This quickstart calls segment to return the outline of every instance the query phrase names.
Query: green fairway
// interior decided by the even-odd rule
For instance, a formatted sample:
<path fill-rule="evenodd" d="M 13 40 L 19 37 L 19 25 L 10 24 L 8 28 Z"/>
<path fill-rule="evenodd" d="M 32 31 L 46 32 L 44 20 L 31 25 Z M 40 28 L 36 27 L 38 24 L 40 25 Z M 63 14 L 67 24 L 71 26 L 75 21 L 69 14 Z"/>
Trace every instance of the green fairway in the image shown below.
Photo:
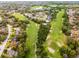
<path fill-rule="evenodd" d="M 20 20 L 26 20 L 26 17 L 22 14 L 18 13 L 14 13 L 11 15 Z"/>
<path fill-rule="evenodd" d="M 73 1 L 30 1 L 11 1 L 13 2 L 7 1 L 1 1 L 0 4 L 1 4 L 0 9 L 0 57 L 3 58 L 79 58 L 79 2 Z"/>
<path fill-rule="evenodd" d="M 26 46 L 28 50 L 29 48 L 29 54 L 28 52 L 26 57 L 36 57 L 36 45 L 38 34 L 37 36 L 39 28 L 39 24 L 36 23 L 32 21 L 28 20 L 29 22 L 29 23 L 26 30 L 27 37 L 26 40 Z M 20 20 L 25 20 L 26 18 L 26 17 L 19 13 L 15 13 L 11 15 L 14 16 L 14 17 L 19 19 Z"/>
<path fill-rule="evenodd" d="M 59 49 L 63 44 L 64 46 L 64 42 L 66 38 L 64 34 L 62 32 L 63 18 L 62 17 L 64 14 L 64 10 L 62 8 L 61 12 L 60 10 L 56 17 L 56 19 L 55 19 L 50 23 L 51 25 L 51 31 L 48 36 L 47 40 L 46 44 L 47 42 L 48 47 L 47 48 L 49 52 L 48 51 L 48 56 L 51 57 L 61 57 L 60 54 Z"/>
<path fill-rule="evenodd" d="M 36 57 L 36 45 L 37 39 L 38 35 L 37 37 L 39 25 L 36 23 L 32 21 L 30 21 L 30 23 L 26 31 L 27 33 L 27 35 L 26 46 L 28 50 L 29 48 L 29 52 L 27 57 Z"/>

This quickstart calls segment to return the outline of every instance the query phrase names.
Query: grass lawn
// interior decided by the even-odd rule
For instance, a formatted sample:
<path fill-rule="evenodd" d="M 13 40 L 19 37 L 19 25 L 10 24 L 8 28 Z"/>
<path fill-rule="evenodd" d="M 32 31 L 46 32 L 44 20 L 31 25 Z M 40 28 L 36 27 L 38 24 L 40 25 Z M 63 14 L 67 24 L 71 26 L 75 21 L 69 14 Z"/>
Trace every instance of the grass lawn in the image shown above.
<path fill-rule="evenodd" d="M 32 21 L 30 21 L 30 23 L 26 31 L 27 33 L 26 46 L 29 50 L 29 54 L 28 52 L 27 57 L 32 57 L 30 58 L 35 57 L 36 57 L 36 45 L 37 39 L 38 35 L 37 37 L 39 25 L 36 23 Z"/>
<path fill-rule="evenodd" d="M 66 38 L 66 36 L 62 33 L 62 25 L 63 25 L 63 20 L 62 20 L 62 17 L 64 15 L 64 10 L 62 9 L 61 11 L 59 11 L 59 13 L 57 14 L 56 19 L 54 20 L 50 23 L 51 24 L 51 31 L 48 36 L 49 36 L 49 38 L 47 38 L 47 42 L 46 43 L 47 43 L 47 50 L 48 50 L 48 55 L 49 57 L 56 57 L 57 58 L 57 57 L 61 57 L 60 52 L 59 52 L 59 49 L 61 46 L 64 45 L 65 42 L 64 42 Z M 48 47 L 50 47 L 51 48 L 51 50 L 50 49 L 48 50 Z M 49 43 L 50 43 L 50 44 Z M 49 44 L 49 45 L 48 45 Z M 49 51 L 50 50 L 50 51 Z M 54 51 L 54 52 L 53 52 Z"/>

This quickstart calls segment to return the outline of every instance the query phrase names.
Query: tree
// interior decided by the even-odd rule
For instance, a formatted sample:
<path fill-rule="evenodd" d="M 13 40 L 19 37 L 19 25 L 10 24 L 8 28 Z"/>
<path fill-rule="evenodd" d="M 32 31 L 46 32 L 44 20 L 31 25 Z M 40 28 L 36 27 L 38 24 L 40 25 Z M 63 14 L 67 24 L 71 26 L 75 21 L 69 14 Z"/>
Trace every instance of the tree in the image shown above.
<path fill-rule="evenodd" d="M 66 55 L 68 55 L 66 56 L 70 58 L 75 57 L 79 54 L 79 50 L 78 41 L 76 41 L 70 38 L 67 39 L 67 42 L 66 46 L 68 47 L 61 47 L 60 49 L 60 53 L 63 58 L 65 53 Z"/>
<path fill-rule="evenodd" d="M 65 33 L 68 37 L 70 35 L 71 31 L 71 25 L 69 23 L 68 16 L 65 10 L 65 15 L 63 16 L 64 20 L 63 21 L 63 25 L 62 29 L 63 33 Z"/>
<path fill-rule="evenodd" d="M 45 49 L 43 45 L 49 32 L 50 27 L 49 23 L 48 25 L 44 25 L 42 24 L 41 23 L 40 28 L 38 32 L 38 40 L 36 44 L 37 46 L 37 52 L 36 50 L 37 57 L 47 57 L 47 51 L 46 53 Z"/>

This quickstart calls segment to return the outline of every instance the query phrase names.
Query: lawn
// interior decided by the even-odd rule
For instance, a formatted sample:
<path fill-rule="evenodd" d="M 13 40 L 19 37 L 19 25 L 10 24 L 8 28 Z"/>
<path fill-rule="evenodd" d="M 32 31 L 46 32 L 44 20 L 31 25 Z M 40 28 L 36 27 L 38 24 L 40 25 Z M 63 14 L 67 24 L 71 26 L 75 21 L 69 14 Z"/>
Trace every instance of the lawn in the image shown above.
<path fill-rule="evenodd" d="M 28 27 L 26 31 L 27 33 L 26 46 L 28 50 L 29 48 L 29 51 L 27 55 L 27 57 L 34 57 L 32 58 L 36 57 L 36 47 L 37 37 L 39 36 L 37 36 L 39 28 L 39 25 L 36 23 L 32 21 L 30 21 L 30 25 L 29 23 Z"/>
<path fill-rule="evenodd" d="M 62 32 L 63 18 L 62 17 L 64 14 L 64 10 L 62 9 L 63 10 L 59 11 L 56 17 L 56 19 L 55 19 L 50 23 L 51 25 L 51 31 L 48 36 L 49 36 L 47 39 L 46 46 L 47 44 L 48 56 L 51 57 L 57 57 L 55 58 L 60 57 L 61 57 L 59 50 L 60 47 L 64 45 L 66 37 Z M 50 44 L 49 45 L 49 43 L 50 43 Z M 49 50 L 49 48 L 50 48 L 50 49 Z"/>

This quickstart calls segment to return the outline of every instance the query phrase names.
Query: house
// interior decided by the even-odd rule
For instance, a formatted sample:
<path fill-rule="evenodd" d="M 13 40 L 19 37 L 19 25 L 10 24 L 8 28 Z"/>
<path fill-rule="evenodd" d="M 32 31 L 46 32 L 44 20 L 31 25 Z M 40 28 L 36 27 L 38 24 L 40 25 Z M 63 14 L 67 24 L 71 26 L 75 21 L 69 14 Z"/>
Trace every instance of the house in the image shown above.
<path fill-rule="evenodd" d="M 10 48 L 8 48 L 7 51 L 7 55 L 10 57 L 16 57 L 18 53 L 19 52 L 15 51 Z"/>
<path fill-rule="evenodd" d="M 79 38 L 79 31 L 76 26 L 73 26 L 72 30 L 71 31 L 71 36 L 74 40 L 75 39 Z"/>
<path fill-rule="evenodd" d="M 13 48 L 16 48 L 17 46 L 16 38 L 14 38 L 11 42 L 10 46 Z"/>

